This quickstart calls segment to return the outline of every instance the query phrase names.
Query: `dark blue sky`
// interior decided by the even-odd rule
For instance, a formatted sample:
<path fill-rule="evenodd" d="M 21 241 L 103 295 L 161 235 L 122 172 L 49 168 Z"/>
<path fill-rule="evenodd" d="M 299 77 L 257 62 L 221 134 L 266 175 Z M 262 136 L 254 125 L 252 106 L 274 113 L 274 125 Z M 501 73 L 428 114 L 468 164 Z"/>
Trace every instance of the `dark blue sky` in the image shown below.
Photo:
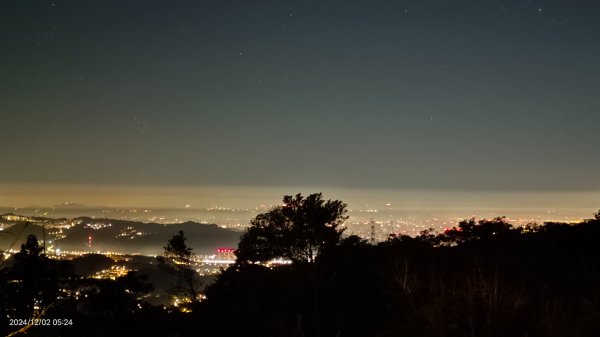
<path fill-rule="evenodd" d="M 5 0 L 0 3 L 0 126 L 2 130 L 0 183 L 37 183 L 80 184 L 309 186 L 476 190 L 600 190 L 600 131 L 600 3 L 596 1 L 212 1 L 29 1 Z"/>

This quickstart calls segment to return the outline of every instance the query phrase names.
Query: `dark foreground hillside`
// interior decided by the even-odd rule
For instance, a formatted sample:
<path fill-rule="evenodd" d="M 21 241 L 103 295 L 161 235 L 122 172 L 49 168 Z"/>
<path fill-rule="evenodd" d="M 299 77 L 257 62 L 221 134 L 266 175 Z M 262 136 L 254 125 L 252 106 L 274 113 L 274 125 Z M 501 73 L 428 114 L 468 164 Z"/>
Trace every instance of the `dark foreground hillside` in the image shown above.
<path fill-rule="evenodd" d="M 75 298 L 59 291 L 43 318 L 71 318 L 72 326 L 34 326 L 27 331 L 28 336 L 340 336 L 591 336 L 600 336 L 600 252 L 597 248 L 600 237 L 600 220 L 595 219 L 576 225 L 554 223 L 515 229 L 502 219 L 463 222 L 454 229 L 442 234 L 425 233 L 415 238 L 399 236 L 373 246 L 354 236 L 344 238 L 338 244 L 325 248 L 313 263 L 296 262 L 290 265 L 271 267 L 253 263 L 239 263 L 226 270 L 205 291 L 206 299 L 189 306 L 184 313 L 176 308 L 152 307 L 143 303 L 143 296 L 133 296 L 134 292 L 144 293 L 139 278 L 78 286 L 82 295 L 87 290 L 89 296 Z M 21 287 L 15 285 L 15 273 L 23 276 L 29 266 L 23 266 L 21 271 L 3 269 L 0 293 L 0 332 L 5 335 L 18 328 L 8 325 L 7 314 L 14 316 L 20 310 L 19 301 L 29 296 L 24 283 Z M 48 292 L 57 284 L 66 287 L 80 281 L 76 278 L 57 275 L 58 266 L 49 267 L 38 261 L 29 261 L 42 271 L 44 286 L 35 289 Z M 18 297 L 13 291 L 25 291 Z"/>
<path fill-rule="evenodd" d="M 600 235 L 600 221 L 596 220 L 573 226 L 562 224 L 548 224 L 524 233 L 522 229 L 514 229 L 499 219 L 492 221 L 485 221 L 437 236 L 400 237 L 372 246 L 355 238 L 347 238 L 339 246 L 323 255 L 315 264 L 272 269 L 251 265 L 229 270 L 207 292 L 208 298 L 199 315 L 216 322 L 223 312 L 235 325 L 210 325 L 209 335 L 303 336 L 600 336 L 600 251 L 596 248 Z"/>

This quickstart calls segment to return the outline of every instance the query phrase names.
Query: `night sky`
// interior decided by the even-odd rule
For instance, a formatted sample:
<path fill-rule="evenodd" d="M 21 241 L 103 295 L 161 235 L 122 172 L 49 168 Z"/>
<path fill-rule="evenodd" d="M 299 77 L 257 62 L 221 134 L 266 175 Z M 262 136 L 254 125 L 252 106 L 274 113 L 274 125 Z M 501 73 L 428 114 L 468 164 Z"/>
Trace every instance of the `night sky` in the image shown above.
<path fill-rule="evenodd" d="M 600 191 L 600 1 L 426 1 L 154 1 L 109 0 L 101 1 L 0 1 L 0 184 L 77 184 L 158 186 L 316 186 L 326 188 L 360 188 L 476 191 Z"/>

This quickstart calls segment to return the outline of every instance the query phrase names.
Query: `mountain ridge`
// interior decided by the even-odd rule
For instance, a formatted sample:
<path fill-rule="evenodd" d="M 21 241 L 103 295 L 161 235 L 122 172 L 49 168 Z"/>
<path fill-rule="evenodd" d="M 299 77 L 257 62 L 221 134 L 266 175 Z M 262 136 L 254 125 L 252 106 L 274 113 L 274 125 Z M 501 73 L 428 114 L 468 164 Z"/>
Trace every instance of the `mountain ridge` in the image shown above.
<path fill-rule="evenodd" d="M 62 250 L 95 252 L 100 251 L 110 251 L 128 254 L 137 253 L 147 255 L 157 255 L 162 254 L 163 248 L 171 237 L 180 231 L 184 231 L 189 246 L 198 254 L 212 254 L 218 247 L 236 247 L 241 232 L 221 227 L 215 224 L 206 224 L 189 221 L 172 224 L 165 224 L 105 218 L 94 218 L 83 216 L 70 219 L 63 218 L 57 219 L 41 217 L 29 217 L 10 213 L 0 214 L 0 224 L 3 229 L 0 233 L 0 250 L 17 249 L 26 239 L 29 234 L 36 235 L 40 241 L 45 232 L 47 244 L 52 249 L 58 248 Z"/>

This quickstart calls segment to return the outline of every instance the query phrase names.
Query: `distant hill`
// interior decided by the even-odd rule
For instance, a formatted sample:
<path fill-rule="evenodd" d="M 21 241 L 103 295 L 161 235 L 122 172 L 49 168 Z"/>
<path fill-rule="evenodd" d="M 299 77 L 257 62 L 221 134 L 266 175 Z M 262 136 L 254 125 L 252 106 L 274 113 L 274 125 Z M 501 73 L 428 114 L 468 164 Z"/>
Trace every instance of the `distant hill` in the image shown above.
<path fill-rule="evenodd" d="M 1 220 L 5 228 L 0 234 L 0 250 L 8 249 L 14 241 L 13 249 L 19 249 L 20 245 L 31 234 L 35 234 L 41 241 L 43 234 L 42 225 L 46 225 L 46 236 L 47 244 L 65 250 L 90 251 L 113 251 L 125 253 L 137 253 L 149 255 L 161 254 L 168 240 L 180 230 L 184 231 L 187 238 L 187 244 L 194 249 L 195 254 L 212 254 L 217 247 L 236 247 L 241 233 L 230 229 L 225 229 L 213 224 L 204 224 L 193 222 L 186 222 L 175 224 L 162 224 L 110 219 L 94 219 L 87 217 L 69 219 L 29 218 L 27 222 L 22 220 L 26 218 L 11 214 L 10 216 L 0 215 Z M 91 236 L 91 248 L 87 245 Z M 58 229 L 59 225 L 64 228 Z"/>

